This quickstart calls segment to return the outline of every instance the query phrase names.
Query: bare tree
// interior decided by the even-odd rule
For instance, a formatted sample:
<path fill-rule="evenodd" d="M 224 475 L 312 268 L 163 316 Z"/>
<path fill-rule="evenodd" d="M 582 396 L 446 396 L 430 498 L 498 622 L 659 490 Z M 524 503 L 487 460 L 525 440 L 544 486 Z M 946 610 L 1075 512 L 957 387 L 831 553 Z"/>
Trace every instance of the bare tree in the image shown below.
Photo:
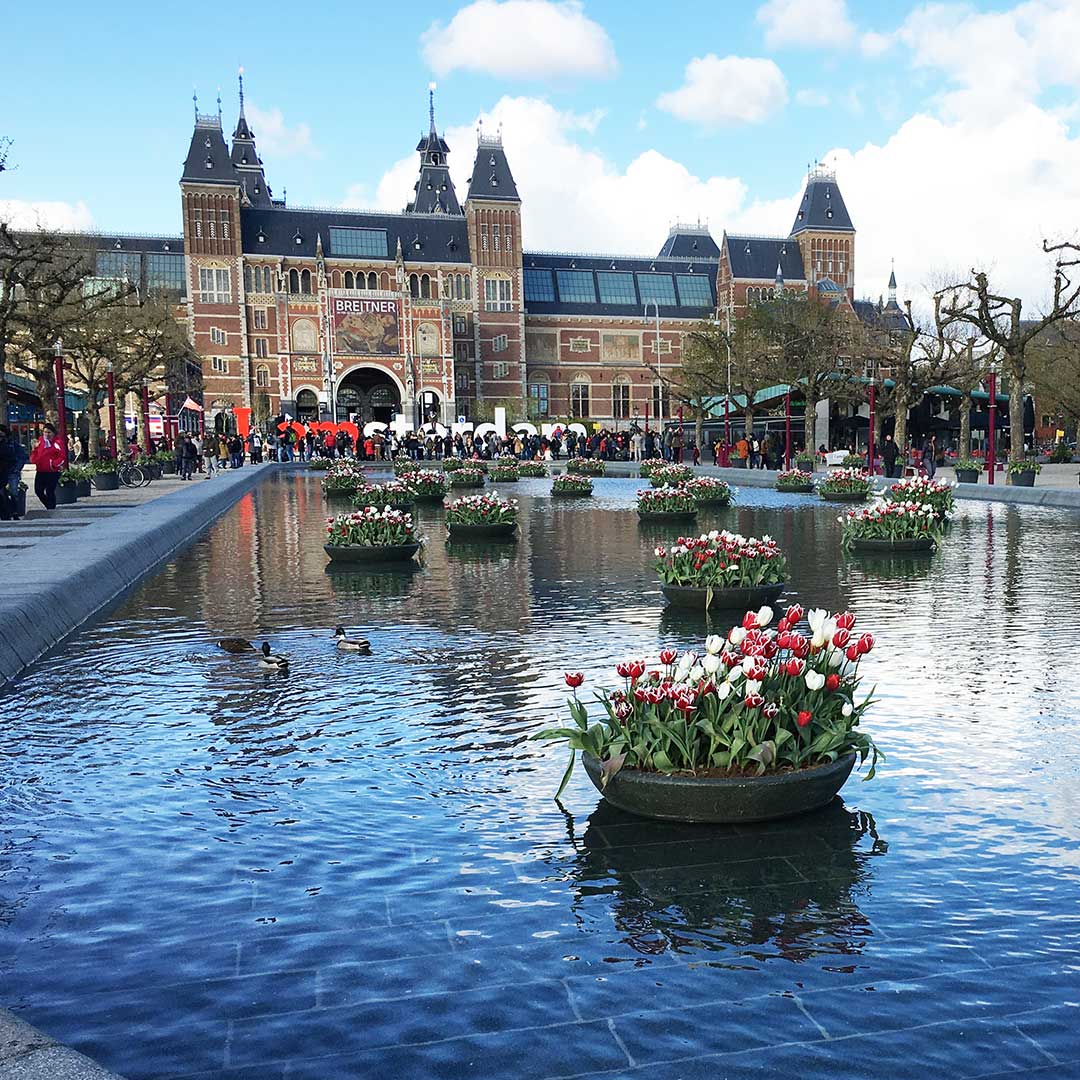
<path fill-rule="evenodd" d="M 1030 354 L 1033 392 L 1045 411 L 1074 425 L 1080 423 L 1080 319 L 1064 321 L 1034 344 Z"/>
<path fill-rule="evenodd" d="M 1018 297 L 1009 297 L 992 291 L 987 272 L 976 269 L 971 270 L 971 281 L 946 286 L 936 294 L 944 298 L 940 313 L 944 320 L 959 322 L 973 327 L 981 337 L 998 349 L 1009 384 L 1010 402 L 1010 460 L 1019 461 L 1025 457 L 1023 422 L 1023 399 L 1029 380 L 1029 347 L 1051 327 L 1080 315 L 1080 284 L 1072 280 L 1073 269 L 1080 265 L 1080 245 L 1070 242 L 1053 244 L 1043 241 L 1043 252 L 1056 256 L 1053 280 L 1053 298 L 1050 308 L 1035 319 L 1022 319 L 1023 301 Z"/>

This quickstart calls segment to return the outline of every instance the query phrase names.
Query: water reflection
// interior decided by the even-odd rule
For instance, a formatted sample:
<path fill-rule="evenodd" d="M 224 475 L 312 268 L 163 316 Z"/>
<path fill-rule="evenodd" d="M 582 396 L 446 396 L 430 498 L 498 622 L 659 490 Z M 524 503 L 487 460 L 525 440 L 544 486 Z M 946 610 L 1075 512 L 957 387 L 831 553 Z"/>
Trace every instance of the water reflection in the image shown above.
<path fill-rule="evenodd" d="M 720 965 L 739 966 L 776 959 L 794 962 L 859 956 L 874 931 L 857 903 L 869 890 L 879 857 L 889 851 L 870 813 L 849 809 L 838 796 L 828 807 L 790 822 L 755 828 L 683 826 L 644 821 L 602 802 L 590 817 L 582 841 L 583 851 L 570 869 L 576 899 L 610 897 L 612 917 L 623 942 L 639 953 L 655 956 L 673 951 Z"/>
<path fill-rule="evenodd" d="M 416 577 L 423 569 L 416 560 L 399 566 L 387 567 L 376 571 L 371 569 L 347 569 L 344 565 L 327 564 L 325 571 L 335 596 L 358 596 L 370 599 L 394 599 L 406 596 L 413 587 Z"/>

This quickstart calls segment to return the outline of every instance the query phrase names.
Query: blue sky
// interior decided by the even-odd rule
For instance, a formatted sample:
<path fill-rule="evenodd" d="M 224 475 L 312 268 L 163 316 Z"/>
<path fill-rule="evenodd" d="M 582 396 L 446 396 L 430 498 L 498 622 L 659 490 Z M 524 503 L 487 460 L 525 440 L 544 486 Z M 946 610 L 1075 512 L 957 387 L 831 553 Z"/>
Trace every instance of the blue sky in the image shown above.
<path fill-rule="evenodd" d="M 1080 5 L 1062 0 L 925 6 L 896 0 L 762 0 L 758 4 L 569 2 L 479 0 L 453 5 L 312 4 L 299 17 L 295 4 L 223 5 L 212 10 L 148 8 L 136 3 L 19 5 L 4 21 L 18 47 L 7 54 L 2 133 L 12 137 L 11 170 L 0 178 L 0 213 L 111 230 L 169 232 L 179 225 L 178 175 L 191 133 L 193 85 L 202 111 L 211 111 L 220 85 L 227 134 L 236 120 L 236 68 L 245 66 L 248 112 L 272 187 L 292 204 L 400 207 L 409 193 L 416 138 L 426 123 L 427 83 L 436 79 L 438 126 L 449 133 L 456 175 L 469 171 L 478 116 L 502 123 L 508 154 L 524 196 L 527 245 L 635 252 L 659 249 L 671 219 L 704 217 L 713 230 L 786 231 L 807 162 L 829 155 L 860 232 L 859 280 L 871 294 L 894 256 L 912 284 L 948 267 L 988 259 L 1037 298 L 1042 264 L 1027 250 L 1042 233 L 1076 228 L 1078 62 L 1061 43 L 1080 39 Z M 1004 137 L 1033 144 L 1016 148 L 1041 166 L 1031 175 L 986 163 Z M 1032 203 L 1003 231 L 1001 197 Z"/>

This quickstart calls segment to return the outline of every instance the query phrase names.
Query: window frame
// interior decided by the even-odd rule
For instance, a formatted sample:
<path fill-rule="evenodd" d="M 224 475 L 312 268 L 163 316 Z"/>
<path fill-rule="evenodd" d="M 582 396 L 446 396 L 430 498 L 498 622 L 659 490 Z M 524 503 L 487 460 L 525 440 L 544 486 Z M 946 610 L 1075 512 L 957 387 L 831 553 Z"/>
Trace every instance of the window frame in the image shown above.
<path fill-rule="evenodd" d="M 362 258 L 388 258 L 388 234 L 386 229 L 339 226 L 329 226 L 330 252 L 336 256 L 348 256 Z"/>
<path fill-rule="evenodd" d="M 566 304 L 597 304 L 597 291 L 595 278 L 592 270 L 584 270 L 564 268 L 556 268 L 555 273 L 555 282 L 560 302 Z M 587 281 L 588 289 L 584 288 Z"/>

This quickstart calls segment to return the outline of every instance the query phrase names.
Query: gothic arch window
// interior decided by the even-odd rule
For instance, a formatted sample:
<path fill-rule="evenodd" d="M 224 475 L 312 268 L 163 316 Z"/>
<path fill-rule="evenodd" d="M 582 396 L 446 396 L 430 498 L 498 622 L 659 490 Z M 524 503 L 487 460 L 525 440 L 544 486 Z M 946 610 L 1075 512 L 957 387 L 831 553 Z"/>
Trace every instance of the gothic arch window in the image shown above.
<path fill-rule="evenodd" d="M 354 288 L 354 276 L 352 271 L 346 271 L 344 275 L 344 288 L 350 290 Z"/>
<path fill-rule="evenodd" d="M 462 276 L 464 280 L 464 300 L 471 300 L 471 277 L 467 274 Z"/>
<path fill-rule="evenodd" d="M 442 278 L 442 296 L 449 299 L 453 298 L 454 275 L 447 275 Z"/>
<path fill-rule="evenodd" d="M 341 280 L 340 271 L 334 270 L 331 276 L 331 284 L 333 288 L 341 288 Z"/>
<path fill-rule="evenodd" d="M 256 386 L 259 388 L 268 388 L 270 384 L 270 375 L 269 368 L 264 365 L 259 365 L 256 369 Z"/>
<path fill-rule="evenodd" d="M 430 298 L 431 294 L 431 280 L 428 274 L 423 274 L 420 279 L 420 298 Z"/>
<path fill-rule="evenodd" d="M 409 289 L 411 297 L 419 299 L 420 291 L 419 277 L 415 274 L 411 274 L 409 278 Z"/>
<path fill-rule="evenodd" d="M 631 390 L 631 383 L 629 378 L 625 376 L 617 376 L 612 383 L 612 415 L 615 420 L 628 420 L 630 416 Z"/>
<path fill-rule="evenodd" d="M 588 418 L 590 414 L 590 386 L 591 382 L 587 374 L 579 373 L 573 377 L 570 389 L 571 416 L 575 418 Z"/>
<path fill-rule="evenodd" d="M 289 271 L 288 281 L 289 285 L 288 290 L 290 294 L 298 294 L 300 291 L 300 279 L 298 270 L 294 268 Z"/>
<path fill-rule="evenodd" d="M 308 269 L 304 269 L 301 274 L 301 292 L 305 295 L 310 295 L 312 291 L 311 284 L 311 271 Z"/>
<path fill-rule="evenodd" d="M 245 290 L 248 293 L 256 291 L 256 287 L 254 281 L 254 274 L 251 266 L 245 266 L 244 274 Z"/>
<path fill-rule="evenodd" d="M 434 323 L 422 322 L 416 328 L 416 351 L 419 356 L 424 357 L 438 356 L 439 352 L 438 345 L 438 330 Z"/>
<path fill-rule="evenodd" d="M 305 353 L 313 353 L 318 351 L 318 338 L 315 323 L 308 319 L 299 319 L 292 325 L 292 348 L 294 352 Z"/>
<path fill-rule="evenodd" d="M 550 405 L 550 378 L 544 373 L 536 373 L 529 376 L 529 386 L 528 384 L 530 410 L 533 415 L 541 417 L 549 415 Z"/>
<path fill-rule="evenodd" d="M 381 288 L 384 290 L 390 290 L 390 277 L 388 272 L 383 272 L 380 278 Z"/>
<path fill-rule="evenodd" d="M 373 271 L 368 274 L 367 287 L 370 290 L 377 290 L 379 286 L 377 274 Z"/>
<path fill-rule="evenodd" d="M 269 266 L 263 268 L 263 292 L 270 294 L 273 290 L 271 286 L 271 270 Z"/>

